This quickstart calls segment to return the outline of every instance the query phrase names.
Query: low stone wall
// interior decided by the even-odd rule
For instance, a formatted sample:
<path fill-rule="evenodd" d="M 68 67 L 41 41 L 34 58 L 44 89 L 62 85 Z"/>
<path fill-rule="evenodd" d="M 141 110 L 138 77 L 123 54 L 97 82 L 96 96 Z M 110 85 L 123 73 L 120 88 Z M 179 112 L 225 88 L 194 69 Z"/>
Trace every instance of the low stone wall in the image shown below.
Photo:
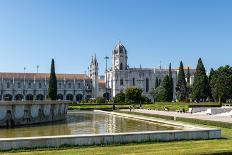
<path fill-rule="evenodd" d="M 9 127 L 32 124 L 49 122 L 61 120 L 65 119 L 67 112 L 68 106 L 68 102 L 64 101 L 17 101 L 13 102 L 0 102 L 0 127 Z"/>
<path fill-rule="evenodd" d="M 27 148 L 50 147 L 58 147 L 66 145 L 75 145 L 80 146 L 91 145 L 114 144 L 118 144 L 136 142 L 165 141 L 188 140 L 198 140 L 213 139 L 217 139 L 221 137 L 220 130 L 216 129 L 205 130 L 201 129 L 202 130 L 198 130 L 178 131 L 180 130 L 172 131 L 166 131 L 144 132 L 131 133 L 119 134 L 109 134 L 87 135 L 79 135 L 63 136 L 41 137 L 19 138 L 4 138 L 0 139 L 0 150 L 6 150 L 23 148 Z"/>

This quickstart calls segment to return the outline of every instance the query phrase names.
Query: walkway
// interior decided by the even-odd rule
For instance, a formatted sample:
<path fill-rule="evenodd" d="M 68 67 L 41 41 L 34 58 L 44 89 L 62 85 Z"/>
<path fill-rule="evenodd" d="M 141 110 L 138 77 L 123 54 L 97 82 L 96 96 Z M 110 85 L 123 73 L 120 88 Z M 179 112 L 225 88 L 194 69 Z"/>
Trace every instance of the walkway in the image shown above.
<path fill-rule="evenodd" d="M 182 117 L 187 118 L 191 118 L 203 120 L 209 120 L 214 121 L 227 122 L 232 123 L 232 117 L 230 116 L 225 116 L 211 115 L 207 115 L 204 113 L 192 113 L 194 114 L 188 113 L 182 113 L 178 112 L 164 111 L 150 110 L 142 109 L 136 109 L 131 112 L 136 112 L 150 114 L 154 114 L 170 116 Z M 123 110 L 121 111 L 131 111 L 127 109 Z"/>

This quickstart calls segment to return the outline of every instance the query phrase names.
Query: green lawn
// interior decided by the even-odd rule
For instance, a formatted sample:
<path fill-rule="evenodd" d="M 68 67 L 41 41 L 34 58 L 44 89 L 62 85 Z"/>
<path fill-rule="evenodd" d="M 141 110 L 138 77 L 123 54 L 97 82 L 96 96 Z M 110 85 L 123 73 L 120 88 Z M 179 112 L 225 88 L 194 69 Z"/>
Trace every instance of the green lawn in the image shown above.
<path fill-rule="evenodd" d="M 93 110 L 97 109 L 102 110 L 111 110 L 113 109 L 113 105 L 76 105 L 74 106 L 69 106 L 69 110 Z M 130 105 L 115 105 L 115 108 L 118 109 L 128 109 Z"/>
<path fill-rule="evenodd" d="M 160 102 L 155 102 L 157 103 L 149 104 L 142 104 L 142 107 L 140 108 L 147 109 L 151 109 L 162 110 L 167 109 L 170 111 L 187 111 L 189 107 L 196 106 L 218 106 L 221 104 L 212 102 L 191 103 L 184 103 Z M 69 106 L 69 110 L 73 110 L 77 109 L 84 110 L 92 110 L 96 109 L 105 110 L 112 110 L 113 106 L 113 104 L 111 103 L 101 104 L 91 103 L 71 103 Z M 115 104 L 115 107 L 118 109 L 127 109 L 133 104 L 120 103 L 122 104 Z M 140 107 L 140 104 L 135 104 L 136 107 Z"/>
<path fill-rule="evenodd" d="M 222 139 L 218 140 L 208 140 L 190 141 L 168 142 L 160 142 L 136 144 L 118 145 L 103 146 L 81 147 L 71 147 L 44 149 L 24 150 L 18 151 L 20 150 L 8 152 L 1 153 L 4 154 L 28 155 L 32 154 L 34 155 L 38 154 L 53 155 L 55 154 L 62 155 L 60 154 L 71 155 L 77 154 L 82 155 L 90 155 L 92 154 L 109 155 L 127 154 L 134 155 L 142 155 L 165 154 L 170 155 L 183 154 L 204 154 L 217 153 L 232 152 L 232 129 L 222 128 Z"/>

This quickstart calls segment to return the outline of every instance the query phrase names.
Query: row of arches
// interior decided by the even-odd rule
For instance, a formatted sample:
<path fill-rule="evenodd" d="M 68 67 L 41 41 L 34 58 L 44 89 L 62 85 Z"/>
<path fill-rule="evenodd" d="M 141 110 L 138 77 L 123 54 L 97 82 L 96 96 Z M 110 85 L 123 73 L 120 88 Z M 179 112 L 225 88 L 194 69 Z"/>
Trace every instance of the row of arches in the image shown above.
<path fill-rule="evenodd" d="M 74 95 L 70 94 L 67 94 L 64 98 L 64 95 L 62 94 L 58 94 L 57 96 L 57 100 L 67 100 L 74 101 Z M 9 94 L 5 94 L 3 97 L 3 100 L 6 101 L 12 101 L 13 99 L 13 95 Z M 17 94 L 14 99 L 17 101 L 20 101 L 24 99 L 24 96 L 21 94 Z M 42 94 L 39 94 L 35 96 L 36 101 L 37 100 L 44 100 L 45 98 L 46 97 Z M 83 99 L 83 95 L 81 94 L 77 94 L 76 97 L 76 101 L 82 101 Z M 34 96 L 32 94 L 28 94 L 27 96 L 26 94 L 26 100 L 33 100 L 34 98 Z"/>

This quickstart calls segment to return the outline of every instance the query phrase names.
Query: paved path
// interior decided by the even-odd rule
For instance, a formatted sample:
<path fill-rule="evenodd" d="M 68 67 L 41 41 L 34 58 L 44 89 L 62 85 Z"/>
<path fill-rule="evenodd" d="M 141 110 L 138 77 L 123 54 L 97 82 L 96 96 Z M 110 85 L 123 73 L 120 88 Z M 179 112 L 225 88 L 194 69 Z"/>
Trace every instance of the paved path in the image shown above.
<path fill-rule="evenodd" d="M 132 110 L 134 112 L 145 113 L 150 114 L 154 114 L 163 115 L 172 116 L 188 118 L 192 118 L 204 120 L 209 120 L 216 121 L 227 122 L 232 123 L 232 117 L 228 116 L 223 116 L 211 115 L 207 115 L 203 113 L 193 113 L 195 114 L 187 113 L 181 113 L 177 112 L 163 111 L 152 110 L 140 109 L 134 109 L 136 110 Z M 127 110 L 121 110 L 124 111 L 129 111 L 131 110 L 126 109 Z"/>

